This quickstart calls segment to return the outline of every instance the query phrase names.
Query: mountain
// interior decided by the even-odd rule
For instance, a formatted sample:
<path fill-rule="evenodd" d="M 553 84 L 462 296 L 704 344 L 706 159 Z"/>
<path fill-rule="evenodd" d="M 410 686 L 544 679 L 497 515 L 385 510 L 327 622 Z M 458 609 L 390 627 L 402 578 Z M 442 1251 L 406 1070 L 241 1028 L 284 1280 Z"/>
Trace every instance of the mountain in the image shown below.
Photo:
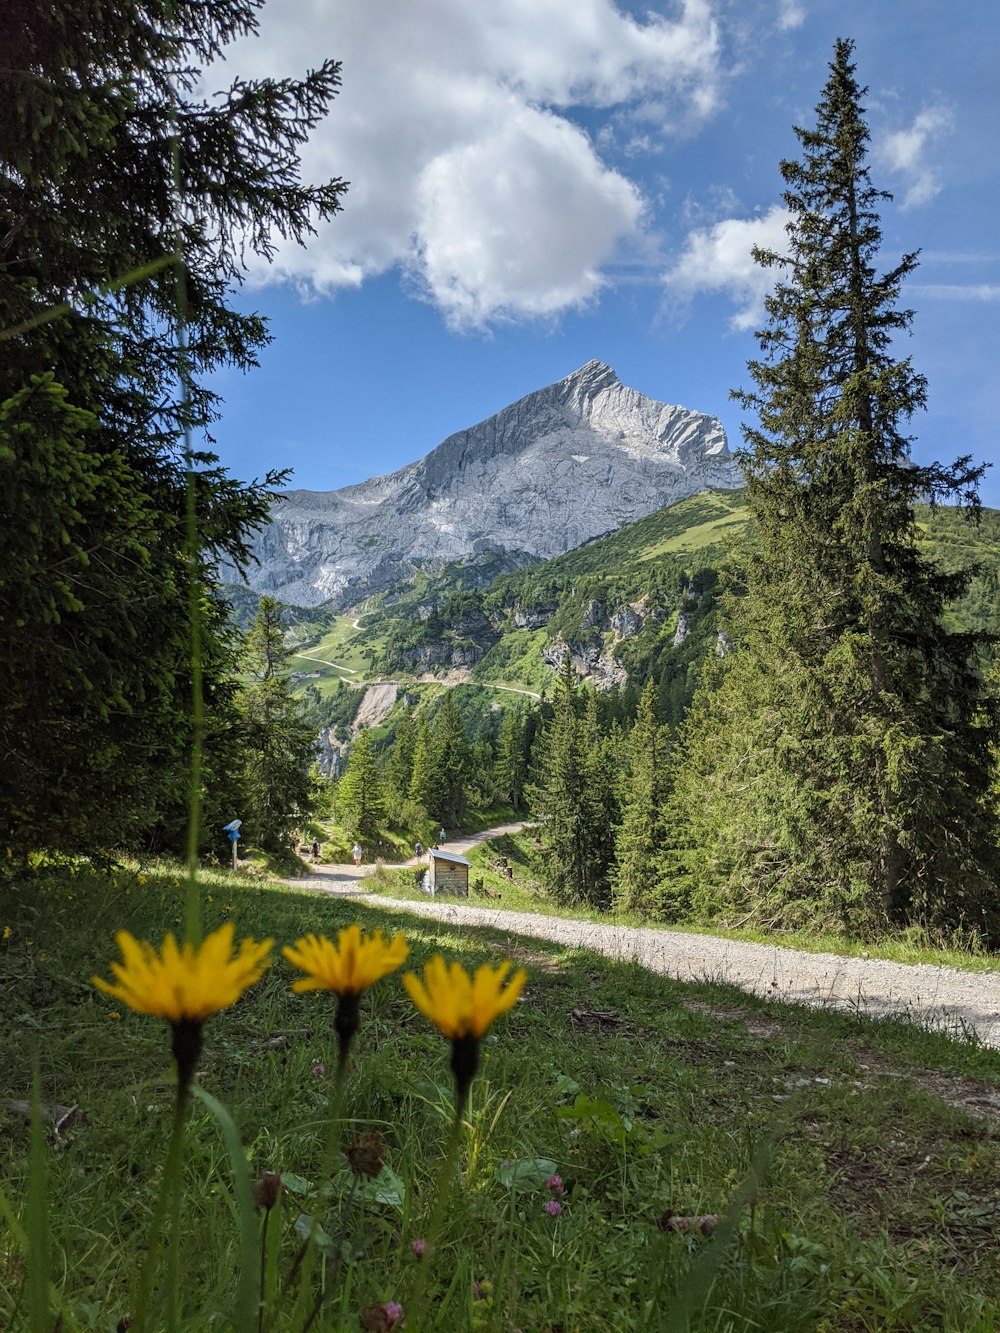
<path fill-rule="evenodd" d="M 742 474 L 730 453 L 723 428 L 716 418 L 681 407 L 664 405 L 622 385 L 610 367 L 593 360 L 566 378 L 531 394 L 475 426 L 451 436 L 421 460 L 389 474 L 331 492 L 297 490 L 284 493 L 272 511 L 272 521 L 254 546 L 260 566 L 250 572 L 251 587 L 300 605 L 349 606 L 423 569 L 440 568 L 448 562 L 473 561 L 510 568 L 558 555 L 684 497 L 713 487 L 727 489 L 742 485 Z"/>

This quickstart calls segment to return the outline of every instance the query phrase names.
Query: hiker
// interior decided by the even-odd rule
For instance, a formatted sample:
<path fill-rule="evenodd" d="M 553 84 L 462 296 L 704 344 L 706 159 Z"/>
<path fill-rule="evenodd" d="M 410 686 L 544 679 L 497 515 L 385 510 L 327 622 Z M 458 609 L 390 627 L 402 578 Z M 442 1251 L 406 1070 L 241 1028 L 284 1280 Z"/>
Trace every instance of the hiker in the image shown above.
<path fill-rule="evenodd" d="M 421 842 L 417 840 L 414 846 L 414 852 L 416 859 L 420 860 L 422 858 L 424 850 Z"/>
<path fill-rule="evenodd" d="M 439 844 L 443 845 L 445 841 L 445 831 L 443 827 L 439 829 L 438 840 Z"/>
<path fill-rule="evenodd" d="M 311 856 L 313 864 L 319 864 L 321 847 L 318 838 L 314 838 L 311 845 Z"/>
<path fill-rule="evenodd" d="M 352 854 L 355 866 L 360 866 L 362 863 L 362 849 L 359 843 L 355 842 L 352 848 Z"/>

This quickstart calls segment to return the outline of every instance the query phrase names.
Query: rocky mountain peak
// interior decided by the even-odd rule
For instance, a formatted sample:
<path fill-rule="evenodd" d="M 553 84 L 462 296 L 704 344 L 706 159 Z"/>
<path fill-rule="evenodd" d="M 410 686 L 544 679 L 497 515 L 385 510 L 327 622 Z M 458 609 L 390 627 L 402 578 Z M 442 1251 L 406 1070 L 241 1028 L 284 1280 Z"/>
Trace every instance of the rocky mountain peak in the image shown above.
<path fill-rule="evenodd" d="M 653 400 L 621 384 L 612 367 L 593 359 L 563 379 L 530 394 L 486 420 L 446 439 L 424 458 L 397 471 L 333 492 L 289 491 L 274 508 L 272 522 L 256 544 L 260 567 L 251 573 L 252 586 L 298 604 L 349 605 L 423 567 L 495 554 L 517 563 L 556 555 L 687 495 L 712 487 L 731 488 L 742 484 L 741 472 L 730 454 L 722 425 L 712 416 Z"/>

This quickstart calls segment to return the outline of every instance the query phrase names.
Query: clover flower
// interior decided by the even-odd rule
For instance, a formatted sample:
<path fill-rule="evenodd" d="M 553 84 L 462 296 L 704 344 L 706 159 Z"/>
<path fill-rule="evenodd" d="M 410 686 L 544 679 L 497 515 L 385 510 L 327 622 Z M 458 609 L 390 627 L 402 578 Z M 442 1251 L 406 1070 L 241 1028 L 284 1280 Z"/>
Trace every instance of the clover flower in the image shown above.
<path fill-rule="evenodd" d="M 109 964 L 117 982 L 110 983 L 96 976 L 91 979 L 96 987 L 136 1011 L 167 1020 L 172 1025 L 172 1049 L 177 1065 L 181 1092 L 187 1089 L 201 1049 L 201 1027 L 210 1016 L 232 1005 L 267 969 L 273 940 L 244 939 L 233 957 L 234 926 L 229 922 L 205 938 L 199 947 L 187 942 L 179 948 L 172 933 L 166 935 L 159 953 L 149 942 L 136 940 L 128 931 L 118 931 L 115 937 L 123 962 Z"/>
<path fill-rule="evenodd" d="M 563 1205 L 557 1200 L 553 1199 L 546 1202 L 543 1206 L 545 1212 L 552 1217 L 556 1217 L 560 1215 L 563 1210 Z"/>
<path fill-rule="evenodd" d="M 325 989 L 337 994 L 338 1004 L 334 1027 L 338 1036 L 341 1062 L 345 1060 L 351 1042 L 359 1027 L 359 1002 L 362 992 L 402 965 L 409 952 L 403 934 L 398 933 L 388 942 L 379 929 L 366 937 L 356 924 L 340 930 L 336 943 L 326 937 L 309 934 L 281 950 L 286 959 L 306 974 L 291 984 L 296 993 Z"/>
<path fill-rule="evenodd" d="M 512 965 L 506 960 L 496 968 L 484 963 L 471 977 L 458 962 L 447 963 L 437 954 L 425 967 L 423 981 L 414 973 L 403 974 L 403 983 L 414 1004 L 452 1044 L 451 1066 L 460 1102 L 464 1101 L 478 1066 L 479 1043 L 495 1019 L 513 1007 L 519 997 L 527 979 L 526 971 L 519 969 L 504 988 L 503 983 Z"/>

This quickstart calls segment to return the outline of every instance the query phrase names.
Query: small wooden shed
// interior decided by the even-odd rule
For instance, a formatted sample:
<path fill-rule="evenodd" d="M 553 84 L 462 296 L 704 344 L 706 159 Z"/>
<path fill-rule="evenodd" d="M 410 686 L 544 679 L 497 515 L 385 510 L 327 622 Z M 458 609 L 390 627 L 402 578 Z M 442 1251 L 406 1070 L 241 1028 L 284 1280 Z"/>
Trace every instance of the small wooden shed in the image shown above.
<path fill-rule="evenodd" d="M 429 853 L 429 867 L 425 880 L 427 891 L 433 896 L 440 893 L 456 896 L 468 896 L 470 861 L 461 855 L 432 848 Z"/>

